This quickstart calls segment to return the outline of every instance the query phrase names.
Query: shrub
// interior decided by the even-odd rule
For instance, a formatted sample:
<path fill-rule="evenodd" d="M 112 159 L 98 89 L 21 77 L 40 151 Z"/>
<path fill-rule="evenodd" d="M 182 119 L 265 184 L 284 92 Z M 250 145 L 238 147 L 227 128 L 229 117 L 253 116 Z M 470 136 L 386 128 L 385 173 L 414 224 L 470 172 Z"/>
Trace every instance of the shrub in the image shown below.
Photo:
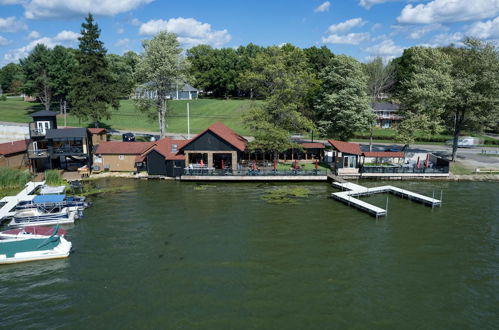
<path fill-rule="evenodd" d="M 48 170 L 46 171 L 45 172 L 45 181 L 47 185 L 63 185 L 65 182 L 58 170 Z"/>
<path fill-rule="evenodd" d="M 16 188 L 16 187 L 20 188 L 24 187 L 26 183 L 30 181 L 33 175 L 28 171 L 23 171 L 15 169 L 7 168 L 0 168 L 0 187 L 5 188 Z"/>

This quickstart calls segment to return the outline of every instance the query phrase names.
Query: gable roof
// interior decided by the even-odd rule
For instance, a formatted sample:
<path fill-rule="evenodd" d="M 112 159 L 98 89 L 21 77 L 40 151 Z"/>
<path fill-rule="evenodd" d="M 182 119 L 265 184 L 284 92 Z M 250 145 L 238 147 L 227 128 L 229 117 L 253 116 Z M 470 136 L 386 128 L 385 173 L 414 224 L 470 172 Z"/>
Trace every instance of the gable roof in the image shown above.
<path fill-rule="evenodd" d="M 26 151 L 27 150 L 27 146 L 28 140 L 20 140 L 18 141 L 14 141 L 0 144 L 0 155 L 7 155 L 21 153 Z"/>
<path fill-rule="evenodd" d="M 55 112 L 47 110 L 43 110 L 35 112 L 31 114 L 30 115 L 30 116 L 35 117 L 39 117 L 56 116 L 57 114 L 57 112 Z"/>
<path fill-rule="evenodd" d="M 188 145 L 199 138 L 204 134 L 209 131 L 210 131 L 240 151 L 244 151 L 248 142 L 247 140 L 222 123 L 220 122 L 216 122 L 192 139 L 187 142 L 189 143 L 184 144 L 181 149 Z"/>
<path fill-rule="evenodd" d="M 156 151 L 162 155 L 167 160 L 185 160 L 185 156 L 180 151 L 181 148 L 191 140 L 175 140 L 166 137 L 157 141 L 156 142 L 154 147 L 150 149 L 145 151 L 142 155 L 136 157 L 136 161 L 140 162 L 144 160 L 151 151 Z M 176 144 L 177 146 L 177 152 L 172 152 L 172 146 Z"/>
<path fill-rule="evenodd" d="M 336 149 L 341 152 L 347 153 L 350 154 L 361 155 L 362 151 L 361 153 L 360 145 L 356 143 L 353 143 L 335 140 L 328 140 L 329 143 Z"/>
<path fill-rule="evenodd" d="M 111 141 L 106 142 L 101 142 L 96 149 L 95 154 L 118 154 L 140 155 L 145 152 L 150 148 L 154 147 L 155 143 L 153 142 L 131 142 Z"/>
<path fill-rule="evenodd" d="M 81 137 L 86 137 L 87 135 L 87 129 L 83 128 L 61 128 L 59 129 L 51 129 L 47 130 L 46 134 L 46 138 L 62 138 Z"/>
<path fill-rule="evenodd" d="M 402 158 L 405 156 L 404 152 L 388 152 L 384 151 L 382 152 L 363 152 L 362 155 L 366 157 L 386 158 Z"/>
<path fill-rule="evenodd" d="M 106 129 L 104 128 L 88 128 L 88 131 L 92 134 L 101 134 L 106 132 Z"/>

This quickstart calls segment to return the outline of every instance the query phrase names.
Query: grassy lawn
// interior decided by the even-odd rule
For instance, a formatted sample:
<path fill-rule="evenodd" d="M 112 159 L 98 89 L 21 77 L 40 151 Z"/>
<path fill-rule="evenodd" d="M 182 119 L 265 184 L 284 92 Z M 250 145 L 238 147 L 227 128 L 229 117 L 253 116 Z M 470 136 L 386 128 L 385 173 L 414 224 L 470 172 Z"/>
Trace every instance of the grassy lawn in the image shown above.
<path fill-rule="evenodd" d="M 475 174 L 474 169 L 471 169 L 458 162 L 451 162 L 450 165 L 450 172 L 455 175 L 466 175 Z"/>
<path fill-rule="evenodd" d="M 167 120 L 167 132 L 178 133 L 187 133 L 187 117 L 186 104 L 189 103 L 190 107 L 190 121 L 191 133 L 198 133 L 217 121 L 220 121 L 233 129 L 240 134 L 247 135 L 249 131 L 243 127 L 241 116 L 250 106 L 252 101 L 246 100 L 199 99 L 187 101 L 183 100 L 168 102 L 171 108 Z M 112 119 L 103 121 L 103 126 L 115 129 L 143 131 L 159 131 L 157 121 L 148 119 L 147 115 L 136 110 L 132 100 L 122 100 L 119 111 L 112 110 Z M 44 109 L 39 103 L 25 102 L 19 98 L 10 98 L 6 101 L 0 101 L 0 120 L 3 121 L 27 123 L 31 121 L 30 113 Z M 85 127 L 91 124 L 88 122 L 79 122 L 77 118 L 69 114 L 67 120 L 67 126 L 80 126 Z M 63 125 L 63 120 L 62 116 L 58 116 L 58 121 L 59 125 Z"/>

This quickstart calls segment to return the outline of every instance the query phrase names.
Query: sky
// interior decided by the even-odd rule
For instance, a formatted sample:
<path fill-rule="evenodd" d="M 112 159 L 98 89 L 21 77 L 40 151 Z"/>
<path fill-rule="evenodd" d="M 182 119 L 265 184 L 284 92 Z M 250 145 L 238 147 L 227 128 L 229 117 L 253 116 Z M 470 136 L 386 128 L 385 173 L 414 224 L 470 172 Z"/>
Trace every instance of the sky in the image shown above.
<path fill-rule="evenodd" d="M 58 44 L 69 47 L 77 47 L 81 24 L 88 12 L 92 12 L 101 30 L 101 39 L 110 53 L 121 54 L 129 50 L 141 53 L 141 40 L 149 39 L 162 30 L 176 33 L 183 47 L 187 49 L 198 44 L 208 44 L 214 47 L 236 47 L 250 43 L 265 46 L 290 43 L 300 47 L 327 46 L 336 54 L 346 54 L 365 62 L 378 55 L 388 59 L 400 56 L 405 48 L 418 45 L 431 47 L 452 44 L 459 45 L 464 36 L 472 36 L 495 42 L 499 41 L 499 0 L 265 0 L 219 0 L 213 1 L 199 0 L 181 1 L 159 0 L 0 0 L 0 66 L 25 58 L 38 42 L 52 47 Z"/>

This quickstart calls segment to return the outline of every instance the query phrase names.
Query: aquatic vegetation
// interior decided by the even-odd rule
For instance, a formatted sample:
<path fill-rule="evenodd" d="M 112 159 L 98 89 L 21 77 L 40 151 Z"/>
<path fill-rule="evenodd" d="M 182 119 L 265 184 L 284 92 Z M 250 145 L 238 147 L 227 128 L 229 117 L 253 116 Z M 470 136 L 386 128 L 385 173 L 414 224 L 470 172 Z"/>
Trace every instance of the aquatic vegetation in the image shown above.
<path fill-rule="evenodd" d="M 27 183 L 32 179 L 32 174 L 27 170 L 24 171 L 10 168 L 0 168 L 0 198 L 4 197 L 4 196 L 17 194 L 25 185 Z"/>
<path fill-rule="evenodd" d="M 297 203 L 299 198 L 304 198 L 308 197 L 311 191 L 307 188 L 299 187 L 294 188 L 290 188 L 284 187 L 286 188 L 275 189 L 267 193 L 266 195 L 262 196 L 262 198 L 269 203 L 278 204 L 293 204 Z"/>
<path fill-rule="evenodd" d="M 196 185 L 194 188 L 194 190 L 199 191 L 204 191 L 208 189 L 210 187 L 215 187 L 211 185 Z"/>
<path fill-rule="evenodd" d="M 44 179 L 46 184 L 51 186 L 64 185 L 66 184 L 66 182 L 63 178 L 58 170 L 52 169 L 54 170 L 46 170 L 44 174 Z"/>

